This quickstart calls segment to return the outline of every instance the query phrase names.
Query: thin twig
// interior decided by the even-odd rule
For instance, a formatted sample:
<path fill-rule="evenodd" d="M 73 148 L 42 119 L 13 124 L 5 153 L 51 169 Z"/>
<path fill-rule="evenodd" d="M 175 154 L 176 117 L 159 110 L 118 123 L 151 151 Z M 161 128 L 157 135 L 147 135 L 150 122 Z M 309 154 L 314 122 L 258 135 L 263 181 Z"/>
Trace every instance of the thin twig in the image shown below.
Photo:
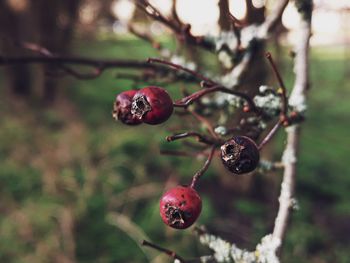
<path fill-rule="evenodd" d="M 210 51 L 214 50 L 215 45 L 211 42 L 207 41 L 205 38 L 192 35 L 190 29 L 190 24 L 183 24 L 180 20 L 175 18 L 171 20 L 162 15 L 161 12 L 147 1 L 145 0 L 135 0 L 137 7 L 153 19 L 160 22 L 166 26 L 173 31 L 178 39 L 192 45 L 196 45 Z"/>
<path fill-rule="evenodd" d="M 200 80 L 202 80 L 211 85 L 216 85 L 217 83 L 201 74 L 195 71 L 182 66 L 165 60 L 154 58 L 149 58 L 148 61 L 150 63 L 157 63 L 169 66 L 177 71 L 183 71 L 191 75 L 192 75 Z"/>
<path fill-rule="evenodd" d="M 64 72 L 73 76 L 80 79 L 92 79 L 97 77 L 101 75 L 103 71 L 103 67 L 96 67 L 92 72 L 88 73 L 83 73 L 75 70 L 65 65 L 58 65 Z M 38 53 L 48 57 L 56 57 L 54 56 L 56 55 L 46 48 L 37 44 L 28 42 L 22 42 L 24 43 L 19 43 L 20 46 L 24 48 Z"/>
<path fill-rule="evenodd" d="M 191 137 L 197 138 L 195 139 L 199 142 L 200 142 L 211 145 L 216 144 L 218 144 L 218 142 L 214 141 L 211 139 L 197 132 L 183 132 L 185 133 L 181 133 L 170 136 L 167 136 L 166 139 L 169 143 L 170 142 L 181 139 Z"/>
<path fill-rule="evenodd" d="M 202 152 L 193 152 L 183 151 L 167 150 L 160 150 L 160 154 L 165 155 L 179 156 L 184 157 L 198 157 L 204 155 L 204 153 Z"/>
<path fill-rule="evenodd" d="M 145 61 L 136 60 L 114 59 L 102 59 L 85 57 L 71 56 L 63 56 L 59 55 L 49 56 L 2 56 L 0 54 L 0 67 L 4 66 L 22 64 L 45 64 L 56 65 L 60 67 L 67 65 L 82 66 L 86 66 L 94 68 L 95 71 L 88 73 L 82 73 L 69 69 L 65 68 L 65 72 L 70 74 L 78 79 L 88 79 L 95 78 L 99 76 L 105 71 L 111 69 L 127 68 L 138 69 L 149 69 L 153 70 L 158 73 L 163 72 L 168 74 L 174 71 L 168 67 L 162 65 L 152 64 Z M 188 80 L 188 77 L 183 79 Z M 177 78 L 181 78 L 179 75 Z"/>
<path fill-rule="evenodd" d="M 218 139 L 218 135 L 215 133 L 214 128 L 212 125 L 210 121 L 209 121 L 204 117 L 197 113 L 193 110 L 188 110 L 192 115 L 195 118 L 204 125 L 205 125 L 208 131 L 214 138 Z"/>
<path fill-rule="evenodd" d="M 148 34 L 144 32 L 141 32 L 138 30 L 130 23 L 129 25 L 128 23 L 128 31 L 137 37 L 145 41 L 150 43 L 154 49 L 160 50 L 162 49 L 162 45 Z"/>
<path fill-rule="evenodd" d="M 196 173 L 193 177 L 190 187 L 193 188 L 195 187 L 200 177 L 206 172 L 209 167 L 214 155 L 216 148 L 217 147 L 213 146 L 212 147 L 209 154 L 207 159 L 202 168 L 198 171 Z"/>
<path fill-rule="evenodd" d="M 171 11 L 172 17 L 174 20 L 179 26 L 183 24 L 180 19 L 177 12 L 176 8 L 177 0 L 172 0 L 172 4 Z"/>
<path fill-rule="evenodd" d="M 189 105 L 203 96 L 214 92 L 222 92 L 237 96 L 245 100 L 247 103 L 251 111 L 256 112 L 254 113 L 260 114 L 260 111 L 256 106 L 253 100 L 247 95 L 243 93 L 229 89 L 225 87 L 221 86 L 214 86 L 210 88 L 203 89 L 190 95 L 175 102 L 174 101 L 174 106 L 177 107 L 183 107 L 185 108 L 189 106 Z"/>
<path fill-rule="evenodd" d="M 179 32 L 179 28 L 174 25 L 169 19 L 162 15 L 160 11 L 146 0 L 135 0 L 137 7 L 141 10 L 146 14 L 155 20 L 161 22 L 175 32 Z"/>
<path fill-rule="evenodd" d="M 281 126 L 282 123 L 281 120 L 279 120 L 270 131 L 265 137 L 261 143 L 259 144 L 258 149 L 261 150 L 264 146 L 265 145 L 269 142 Z"/>
<path fill-rule="evenodd" d="M 157 250 L 163 253 L 164 253 L 170 257 L 174 259 L 176 259 L 182 263 L 184 263 L 186 262 L 184 258 L 183 258 L 173 251 L 170 250 L 159 246 L 148 241 L 144 240 L 141 243 L 142 246 L 147 246 Z"/>
<path fill-rule="evenodd" d="M 287 111 L 288 103 L 287 92 L 286 87 L 283 80 L 275 63 L 270 52 L 268 52 L 265 54 L 272 68 L 279 83 L 280 87 L 282 91 L 282 104 L 281 115 L 285 120 L 287 117 Z"/>

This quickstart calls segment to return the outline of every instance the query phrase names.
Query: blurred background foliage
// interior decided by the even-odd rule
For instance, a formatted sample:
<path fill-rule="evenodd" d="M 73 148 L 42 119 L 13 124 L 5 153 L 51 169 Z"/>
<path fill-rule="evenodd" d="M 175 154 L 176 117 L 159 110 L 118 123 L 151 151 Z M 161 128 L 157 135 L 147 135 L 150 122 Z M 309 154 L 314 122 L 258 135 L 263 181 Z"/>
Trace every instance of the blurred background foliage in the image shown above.
<path fill-rule="evenodd" d="M 118 78 L 114 70 L 104 72 L 101 77 L 91 80 L 78 80 L 71 77 L 50 78 L 45 76 L 45 66 L 0 68 L 0 212 L 0 262 L 167 262 L 167 257 L 139 246 L 139 241 L 145 238 L 165 247 L 171 248 L 187 258 L 210 253 L 208 249 L 201 246 L 191 230 L 178 231 L 167 228 L 159 218 L 158 201 L 164 189 L 179 183 L 187 183 L 195 171 L 202 165 L 203 159 L 161 155 L 160 150 L 187 150 L 181 142 L 167 143 L 164 138 L 174 131 L 187 128 L 180 125 L 186 122 L 191 128 L 191 118 L 175 116 L 164 125 L 129 127 L 116 122 L 111 117 L 112 106 L 116 94 L 124 90 L 156 83 Z M 348 262 L 350 239 L 350 169 L 348 164 L 350 97 L 348 52 L 345 47 L 335 46 L 313 47 L 311 57 L 311 76 L 312 82 L 307 119 L 304 124 L 298 165 L 297 192 L 298 209 L 294 212 L 283 252 L 283 262 Z M 209 230 L 243 247 L 253 248 L 260 238 L 271 230 L 278 205 L 280 172 L 233 177 L 224 170 L 217 158 L 200 183 L 200 192 L 203 198 L 203 211 L 198 223 L 206 225 Z M 56 52 L 103 58 L 123 58 L 144 60 L 158 54 L 149 44 L 127 34 L 114 34 L 107 25 L 111 19 L 110 9 L 99 8 L 89 26 L 74 20 L 83 2 L 75 1 L 77 6 L 67 6 L 71 1 L 63 1 L 54 8 L 45 6 L 45 2 L 55 3 L 60 1 L 37 1 L 42 14 L 45 7 L 54 12 L 53 16 L 71 18 L 70 27 L 71 37 L 66 47 L 59 44 L 67 40 L 51 40 L 54 34 L 66 36 L 67 32 L 47 35 L 48 30 L 31 29 L 38 34 L 29 37 L 30 42 L 36 40 Z M 0 11 L 2 19 L 1 36 L 8 39 L 11 28 L 24 40 L 21 24 L 14 29 L 9 20 L 17 21 L 20 15 L 25 20 L 32 11 L 18 11 L 8 8 L 17 1 L 7 1 L 7 11 L 3 1 Z M 292 63 L 288 46 L 280 46 L 277 57 L 289 88 L 293 83 Z M 266 154 L 276 161 L 280 158 L 285 138 L 282 130 L 273 144 L 266 149 Z M 173 96 L 179 98 L 181 88 L 188 87 L 188 83 L 178 82 L 165 86 Z M 1 54 L 14 54 L 15 50 L 7 40 L 2 40 Z M 160 41 L 170 49 L 177 45 L 172 38 L 161 36 Z M 201 56 L 211 67 L 215 66 L 210 57 Z M 136 72 L 124 69 L 124 73 Z M 272 43 L 269 49 L 276 50 Z M 96 1 L 85 1 L 93 5 Z M 101 1 L 107 5 L 112 1 Z M 31 1 L 23 1 L 30 6 Z"/>

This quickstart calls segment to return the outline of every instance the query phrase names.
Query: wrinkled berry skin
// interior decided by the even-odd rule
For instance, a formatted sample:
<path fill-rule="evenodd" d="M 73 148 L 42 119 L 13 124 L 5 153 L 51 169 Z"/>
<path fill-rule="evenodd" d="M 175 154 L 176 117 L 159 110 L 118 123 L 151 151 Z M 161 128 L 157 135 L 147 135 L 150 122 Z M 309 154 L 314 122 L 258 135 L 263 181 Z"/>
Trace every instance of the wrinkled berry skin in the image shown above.
<path fill-rule="evenodd" d="M 173 228 L 178 229 L 184 229 L 190 227 L 197 219 L 201 212 L 202 206 L 202 202 L 200 197 L 196 191 L 192 188 L 183 186 L 178 186 L 171 189 L 165 193 L 162 197 L 160 201 L 160 214 L 162 219 L 165 224 Z"/>
<path fill-rule="evenodd" d="M 224 165 L 229 171 L 235 174 L 241 174 L 248 173 L 254 170 L 257 166 L 259 162 L 259 151 L 257 146 L 255 142 L 249 138 L 245 136 L 235 136 L 229 140 L 224 143 L 221 147 L 221 158 Z"/>
<path fill-rule="evenodd" d="M 141 89 L 134 95 L 131 109 L 131 113 L 135 115 L 145 123 L 153 125 L 159 124 L 164 122 L 172 115 L 173 111 L 173 102 L 171 98 L 166 90 L 160 87 L 153 86 L 149 86 Z"/>
<path fill-rule="evenodd" d="M 114 103 L 113 112 L 113 116 L 116 120 L 120 120 L 123 123 L 129 125 L 137 125 L 142 123 L 142 121 L 136 116 L 131 113 L 132 100 L 137 91 L 138 90 L 128 90 L 118 94 Z"/>

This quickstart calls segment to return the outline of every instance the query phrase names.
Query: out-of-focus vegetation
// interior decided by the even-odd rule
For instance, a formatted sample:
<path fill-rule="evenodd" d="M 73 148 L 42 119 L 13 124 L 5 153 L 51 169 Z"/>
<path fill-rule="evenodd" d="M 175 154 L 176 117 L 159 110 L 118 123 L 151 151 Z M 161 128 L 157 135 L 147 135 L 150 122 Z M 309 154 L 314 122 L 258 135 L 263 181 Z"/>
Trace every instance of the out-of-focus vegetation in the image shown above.
<path fill-rule="evenodd" d="M 94 80 L 82 81 L 69 77 L 58 80 L 65 83 L 63 93 L 55 103 L 44 107 L 38 106 L 35 102 L 25 103 L 7 92 L 1 77 L 0 124 L 0 262 L 7 262 L 143 262 L 156 257 L 157 262 L 166 262 L 166 257 L 146 248 L 141 249 L 137 243 L 144 237 L 190 258 L 210 252 L 199 245 L 191 231 L 177 231 L 164 227 L 158 214 L 158 200 L 165 187 L 178 183 L 187 183 L 203 161 L 190 158 L 159 155 L 159 149 L 184 150 L 181 143 L 166 143 L 164 137 L 179 127 L 180 118 L 174 116 L 171 121 L 160 126 L 148 126 L 128 127 L 115 122 L 110 115 L 115 94 L 134 86 L 140 87 L 149 83 L 137 83 L 116 78 L 113 69 Z M 312 84 L 308 114 L 303 129 L 297 183 L 297 195 L 299 209 L 294 213 L 284 249 L 284 262 L 348 262 L 350 239 L 350 170 L 348 162 L 349 144 L 350 85 L 346 78 L 349 71 L 341 49 L 313 49 L 311 71 Z M 204 207 L 199 222 L 221 235 L 244 246 L 253 247 L 260 238 L 271 230 L 277 207 L 277 197 L 279 190 L 280 173 L 276 172 L 273 176 L 256 175 L 253 185 L 244 190 L 234 187 L 242 177 L 234 177 L 223 170 L 220 162 L 216 160 L 200 184 Z M 142 41 L 128 39 L 123 41 L 75 44 L 75 53 L 99 57 L 137 58 L 144 59 L 155 54 L 152 48 Z M 274 145 L 273 157 L 280 158 L 283 145 L 284 135 L 281 131 Z M 290 87 L 292 76 L 291 60 L 285 55 L 284 74 Z M 169 90 L 174 97 L 178 96 L 183 82 L 169 86 Z"/>

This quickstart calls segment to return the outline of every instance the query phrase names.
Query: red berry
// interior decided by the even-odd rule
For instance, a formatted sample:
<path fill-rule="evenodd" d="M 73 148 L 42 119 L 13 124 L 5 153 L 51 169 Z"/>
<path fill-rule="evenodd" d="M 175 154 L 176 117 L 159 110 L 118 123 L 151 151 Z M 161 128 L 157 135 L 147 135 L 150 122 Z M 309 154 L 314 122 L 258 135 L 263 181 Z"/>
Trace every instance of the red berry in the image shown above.
<path fill-rule="evenodd" d="M 138 90 L 128 90 L 118 94 L 114 103 L 113 112 L 113 117 L 117 120 L 119 120 L 125 124 L 132 125 L 137 125 L 143 122 L 136 116 L 131 113 L 131 110 L 132 100 L 137 91 Z"/>
<path fill-rule="evenodd" d="M 134 96 L 131 109 L 131 113 L 135 115 L 145 123 L 154 125 L 159 124 L 167 120 L 171 115 L 173 111 L 173 102 L 171 98 L 166 90 L 162 88 L 153 86 L 149 86 L 142 89 L 137 92 Z"/>
<path fill-rule="evenodd" d="M 226 142 L 221 146 L 221 158 L 224 165 L 229 171 L 235 174 L 241 174 L 250 172 L 254 170 L 257 166 L 259 162 L 259 151 L 257 146 L 255 142 L 249 138 L 245 136 L 237 136 L 232 138 Z"/>
<path fill-rule="evenodd" d="M 200 214 L 202 206 L 202 202 L 200 197 L 194 189 L 190 187 L 178 186 L 171 189 L 165 193 L 162 197 L 160 201 L 160 213 L 161 217 L 165 224 L 173 228 L 179 229 L 183 229 L 187 228 L 193 224 L 196 220 Z"/>

